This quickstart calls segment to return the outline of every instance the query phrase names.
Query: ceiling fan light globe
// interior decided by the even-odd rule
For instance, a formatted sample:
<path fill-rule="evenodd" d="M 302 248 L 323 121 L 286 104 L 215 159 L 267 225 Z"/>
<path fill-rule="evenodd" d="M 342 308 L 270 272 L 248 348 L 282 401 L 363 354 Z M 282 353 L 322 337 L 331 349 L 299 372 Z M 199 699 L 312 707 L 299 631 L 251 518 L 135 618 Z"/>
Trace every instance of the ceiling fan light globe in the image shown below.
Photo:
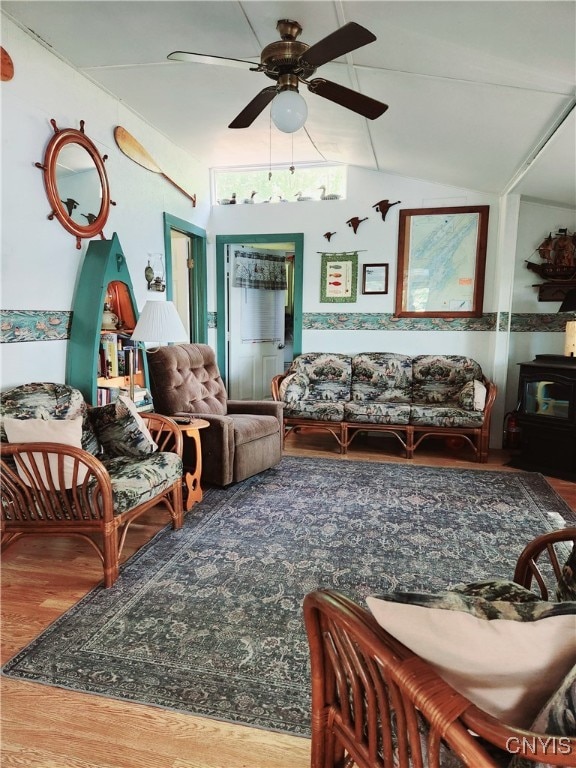
<path fill-rule="evenodd" d="M 271 107 L 271 117 L 274 124 L 280 131 L 287 133 L 292 133 L 300 129 L 304 124 L 307 118 L 308 111 L 306 101 L 297 91 L 289 90 L 284 90 L 274 97 Z"/>

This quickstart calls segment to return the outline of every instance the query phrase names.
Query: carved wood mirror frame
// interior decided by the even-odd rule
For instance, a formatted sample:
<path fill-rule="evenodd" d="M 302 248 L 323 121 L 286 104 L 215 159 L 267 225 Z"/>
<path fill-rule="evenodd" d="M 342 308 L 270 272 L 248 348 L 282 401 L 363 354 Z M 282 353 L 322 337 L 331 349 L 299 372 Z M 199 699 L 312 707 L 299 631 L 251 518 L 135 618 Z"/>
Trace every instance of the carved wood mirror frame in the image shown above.
<path fill-rule="evenodd" d="M 56 218 L 67 231 L 76 236 L 76 248 L 81 249 L 81 238 L 91 238 L 99 235 L 102 239 L 106 239 L 103 232 L 109 213 L 110 205 L 116 205 L 110 198 L 109 184 L 104 165 L 107 155 L 102 156 L 95 145 L 84 133 L 84 121 L 80 120 L 80 130 L 72 129 L 60 130 L 57 126 L 55 120 L 51 118 L 50 122 L 54 130 L 54 135 L 49 142 L 46 149 L 43 163 L 34 164 L 43 171 L 44 182 L 47 196 L 52 209 L 48 216 L 50 220 Z M 98 214 L 86 216 L 88 223 L 84 225 L 74 221 L 59 192 L 56 170 L 59 156 L 62 150 L 69 145 L 76 145 L 82 147 L 88 154 L 96 169 L 99 179 L 101 194 L 100 208 Z"/>

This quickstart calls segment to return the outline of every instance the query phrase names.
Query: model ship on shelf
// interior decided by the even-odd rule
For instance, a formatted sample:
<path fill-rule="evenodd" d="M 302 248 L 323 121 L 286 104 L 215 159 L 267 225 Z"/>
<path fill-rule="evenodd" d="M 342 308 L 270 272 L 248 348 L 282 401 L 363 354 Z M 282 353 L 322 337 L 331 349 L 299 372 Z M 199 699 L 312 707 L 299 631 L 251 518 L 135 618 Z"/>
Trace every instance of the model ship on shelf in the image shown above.
<path fill-rule="evenodd" d="M 537 264 L 527 260 L 526 264 L 528 269 L 535 272 L 541 277 L 549 281 L 560 280 L 564 281 L 571 280 L 576 280 L 576 233 L 569 233 L 567 229 L 559 229 L 556 234 L 550 233 L 537 248 L 534 253 L 539 255 L 543 263 Z"/>

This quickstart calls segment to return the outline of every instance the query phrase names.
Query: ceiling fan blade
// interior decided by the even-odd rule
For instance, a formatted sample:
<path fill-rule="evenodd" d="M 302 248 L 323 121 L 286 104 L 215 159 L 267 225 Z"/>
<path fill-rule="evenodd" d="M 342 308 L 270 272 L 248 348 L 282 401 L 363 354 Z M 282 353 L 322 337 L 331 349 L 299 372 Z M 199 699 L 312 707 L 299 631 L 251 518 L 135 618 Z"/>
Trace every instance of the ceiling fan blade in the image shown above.
<path fill-rule="evenodd" d="M 314 78 L 308 85 L 308 89 L 315 94 L 332 101 L 361 115 L 369 119 L 376 119 L 388 109 L 388 105 L 336 83 L 320 78 Z"/>
<path fill-rule="evenodd" d="M 355 22 L 350 22 L 309 47 L 300 58 L 312 66 L 317 67 L 376 40 L 376 36 L 368 30 Z"/>
<path fill-rule="evenodd" d="M 179 61 L 193 63 L 220 65 L 231 67 L 236 67 L 245 69 L 247 65 L 252 67 L 257 66 L 259 62 L 256 59 L 252 61 L 233 58 L 182 51 L 175 51 L 167 55 L 167 59 L 174 61 Z"/>
<path fill-rule="evenodd" d="M 252 123 L 273 99 L 277 92 L 276 86 L 269 86 L 258 93 L 229 125 L 228 128 L 244 128 L 249 127 Z"/>

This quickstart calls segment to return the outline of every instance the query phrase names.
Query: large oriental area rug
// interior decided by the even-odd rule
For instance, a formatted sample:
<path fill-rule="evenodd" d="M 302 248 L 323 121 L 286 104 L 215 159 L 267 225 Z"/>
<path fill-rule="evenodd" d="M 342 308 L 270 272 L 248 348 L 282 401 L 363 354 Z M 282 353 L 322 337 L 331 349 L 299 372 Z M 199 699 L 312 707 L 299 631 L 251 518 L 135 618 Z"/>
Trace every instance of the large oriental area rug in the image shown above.
<path fill-rule="evenodd" d="M 309 734 L 309 690 L 308 649 L 302 618 L 302 599 L 307 592 L 323 586 L 339 590 L 362 604 L 367 594 L 391 590 L 440 590 L 455 584 L 490 577 L 511 578 L 515 561 L 524 544 L 540 533 L 563 526 L 574 516 L 540 474 L 434 468 L 394 464 L 285 457 L 278 467 L 228 489 L 210 489 L 187 516 L 184 529 L 176 533 L 167 527 L 127 562 L 116 585 L 110 589 L 96 588 L 5 666 L 3 673 L 26 680 L 170 708 L 213 718 L 302 735 Z"/>

